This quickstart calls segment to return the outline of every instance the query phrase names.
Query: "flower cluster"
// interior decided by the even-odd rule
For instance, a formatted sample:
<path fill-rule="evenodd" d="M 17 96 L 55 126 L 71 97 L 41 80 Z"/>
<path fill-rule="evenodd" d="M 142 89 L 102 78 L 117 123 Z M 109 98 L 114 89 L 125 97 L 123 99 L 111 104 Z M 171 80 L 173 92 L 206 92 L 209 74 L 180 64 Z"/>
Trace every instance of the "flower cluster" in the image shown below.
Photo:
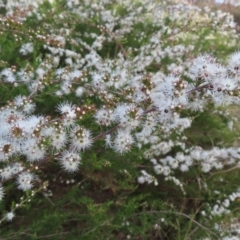
<path fill-rule="evenodd" d="M 236 52 L 229 56 L 224 64 L 210 54 L 196 56 L 195 51 L 204 50 L 204 46 L 196 47 L 196 21 L 201 22 L 198 26 L 203 32 L 205 28 L 215 29 L 223 44 L 232 47 L 237 41 L 235 26 L 231 15 L 220 12 L 212 13 L 208 8 L 202 9 L 187 4 L 170 4 L 166 1 L 155 2 L 143 1 L 140 5 L 132 1 L 113 1 L 126 10 L 122 16 L 111 4 L 111 1 L 95 1 L 66 1 L 66 8 L 60 13 L 53 16 L 52 30 L 46 23 L 34 32 L 27 29 L 28 16 L 22 6 L 6 4 L 6 16 L 1 19 L 1 34 L 12 31 L 16 33 L 15 40 L 21 41 L 18 54 L 25 60 L 24 64 L 0 63 L 0 84 L 17 90 L 24 89 L 6 101 L 0 110 L 0 159 L 1 165 L 0 174 L 3 186 L 10 178 L 15 180 L 18 189 L 25 191 L 32 189 L 37 178 L 35 170 L 42 163 L 56 160 L 66 172 L 77 172 L 87 152 L 95 151 L 102 144 L 100 148 L 121 155 L 135 151 L 141 152 L 146 165 L 152 167 L 139 171 L 138 184 L 153 183 L 157 186 L 162 175 L 164 181 L 171 181 L 186 195 L 185 185 L 178 176 L 179 172 L 183 175 L 196 170 L 199 176 L 232 167 L 240 168 L 240 147 L 213 146 L 207 149 L 196 144 L 189 147 L 185 130 L 191 128 L 196 112 L 206 112 L 209 105 L 226 106 L 233 104 L 240 104 L 239 80 L 240 70 L 240 52 Z M 229 213 L 230 202 L 240 196 L 238 191 L 212 207 L 211 216 Z M 39 1 L 31 9 L 31 16 L 41 23 L 48 18 L 38 10 Z M 103 53 L 111 43 L 116 51 L 110 51 L 108 58 Z M 4 187 L 0 185 L 0 200 L 5 196 Z M 13 219 L 14 213 L 10 212 L 5 216 L 9 222 Z M 88 31 L 76 31 L 87 25 Z M 43 101 L 47 109 L 45 114 L 44 109 L 40 109 Z M 129 40 L 129 44 L 122 43 L 121 39 Z M 55 105 L 47 100 L 50 95 Z M 149 28 L 148 34 L 140 30 Z M 218 36 L 211 35 L 210 41 Z M 15 11 L 18 6 L 22 11 Z M 27 59 L 35 58 L 29 63 Z M 201 183 L 201 187 L 208 187 Z"/>

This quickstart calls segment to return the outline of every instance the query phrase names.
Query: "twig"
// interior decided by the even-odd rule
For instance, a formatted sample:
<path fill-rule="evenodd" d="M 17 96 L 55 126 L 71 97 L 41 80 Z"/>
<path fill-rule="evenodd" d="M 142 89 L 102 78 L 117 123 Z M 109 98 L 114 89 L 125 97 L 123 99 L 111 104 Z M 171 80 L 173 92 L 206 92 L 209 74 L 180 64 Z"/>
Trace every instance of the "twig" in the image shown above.
<path fill-rule="evenodd" d="M 81 236 L 84 236 L 90 233 L 95 231 L 98 227 L 101 227 L 105 225 L 113 220 L 113 216 L 112 218 L 106 221 L 100 225 L 90 230 Z"/>
<path fill-rule="evenodd" d="M 233 170 L 238 169 L 240 168 L 240 166 L 237 165 L 237 166 L 231 168 L 224 171 L 221 171 L 213 173 L 211 175 L 209 178 L 209 179 L 213 176 L 217 174 L 220 174 L 229 172 Z"/>
<path fill-rule="evenodd" d="M 186 214 L 179 212 L 162 211 L 161 211 L 146 211 L 148 212 L 143 212 L 149 214 L 158 213 L 164 213 L 168 214 L 171 213 L 177 215 L 183 216 L 187 218 L 193 222 L 200 227 L 212 234 L 218 238 L 219 236 L 215 233 L 210 230 L 206 227 L 201 224 L 192 218 L 190 217 Z M 142 212 L 143 213 L 137 213 L 132 215 L 132 216 L 135 215 L 139 215 L 144 213 Z"/>
<path fill-rule="evenodd" d="M 188 91 L 187 93 L 192 93 L 190 92 L 201 90 L 207 87 L 209 87 L 209 84 L 205 84 L 201 86 L 200 86 Z"/>

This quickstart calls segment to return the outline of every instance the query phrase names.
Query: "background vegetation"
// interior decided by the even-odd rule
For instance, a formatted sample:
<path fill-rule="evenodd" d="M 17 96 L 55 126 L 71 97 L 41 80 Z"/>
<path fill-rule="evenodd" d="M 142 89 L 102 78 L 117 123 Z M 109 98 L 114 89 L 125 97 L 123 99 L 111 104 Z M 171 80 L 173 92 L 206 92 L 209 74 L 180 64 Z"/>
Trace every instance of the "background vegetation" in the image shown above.
<path fill-rule="evenodd" d="M 226 166 L 222 169 L 203 173 L 198 165 L 187 172 L 176 170 L 175 175 L 183 185 L 185 193 L 173 181 L 167 181 L 163 175 L 154 175 L 152 163 L 143 156 L 148 146 L 140 149 L 136 146 L 123 155 L 104 148 L 104 140 L 99 139 L 91 149 L 82 153 L 82 162 L 78 171 L 73 173 L 65 172 L 50 152 L 48 158 L 35 165 L 39 167 L 33 171 L 38 175 L 35 184 L 36 192 L 33 197 L 31 191 L 16 190 L 15 180 L 3 181 L 5 194 L 0 206 L 3 217 L 0 228 L 0 239 L 50 239 L 55 240 L 66 239 L 70 240 L 81 239 L 220 239 L 234 239 L 239 233 L 235 229 L 238 223 L 240 202 L 237 196 L 230 205 L 229 212 L 213 216 L 208 208 L 224 200 L 239 188 L 239 167 Z M 29 95 L 29 85 L 4 81 L 3 71 L 7 68 L 14 72 L 27 71 L 34 73 L 37 80 L 36 70 L 52 61 L 55 56 L 60 57 L 55 69 L 71 69 L 66 51 L 54 53 L 55 49 L 69 49 L 74 63 L 89 53 L 89 46 L 78 43 L 78 39 L 92 47 L 97 36 L 103 37 L 102 45 L 96 51 L 102 59 L 118 60 L 119 53 L 133 59 L 141 53 L 146 59 L 149 52 L 154 53 L 153 49 L 161 46 L 162 55 L 144 66 L 144 70 L 135 68 L 143 74 L 153 74 L 160 70 L 165 74 L 173 73 L 180 65 L 187 69 L 189 60 L 207 52 L 218 58 L 223 64 L 227 62 L 227 57 L 239 48 L 238 30 L 236 26 L 224 26 L 231 15 L 210 14 L 210 10 L 203 10 L 185 5 L 174 5 L 169 1 L 156 1 L 161 7 L 161 21 L 140 1 L 125 2 L 122 4 L 118 1 L 94 1 L 90 4 L 86 1 L 76 1 L 76 5 L 59 0 L 52 3 L 44 2 L 35 7 L 24 5 L 12 6 L 8 3 L 3 4 L 1 10 L 2 15 L 0 31 L 1 61 L 0 104 L 2 108 L 18 95 Z M 181 111 L 181 116 L 191 117 L 193 121 L 191 127 L 179 134 L 175 131 L 168 139 L 174 141 L 184 136 L 186 147 L 199 146 L 206 150 L 216 147 L 238 147 L 239 139 L 238 108 L 215 107 L 211 102 L 203 112 Z M 59 118 L 56 108 L 57 104 L 66 101 L 79 105 L 93 105 L 98 109 L 104 103 L 92 94 L 78 98 L 72 91 L 68 94 L 54 94 L 60 89 L 54 82 L 56 74 L 50 69 L 44 79 L 44 89 L 36 93 L 33 98 L 36 105 L 34 114 Z M 81 119 L 81 124 L 92 130 L 94 136 L 108 129 L 99 127 L 94 121 L 94 115 L 90 111 Z M 137 180 L 142 170 L 152 172 L 159 184 L 139 184 Z M 100 26 L 112 25 L 101 12 L 100 5 L 118 20 L 111 32 Z M 26 54 L 21 53 L 22 46 L 29 42 L 33 43 L 34 50 Z M 167 155 L 162 154 L 162 158 L 175 155 L 182 147 L 174 146 Z M 167 6 L 175 6 L 180 13 L 186 12 L 181 18 L 175 18 L 178 14 L 172 13 Z M 5 221 L 4 215 L 14 209 L 15 217 L 12 221 Z M 13 161 L 25 161 L 24 157 L 16 157 Z M 154 36 L 160 30 L 161 36 Z M 84 80 L 78 85 L 84 87 Z M 66 39 L 64 44 L 59 36 Z M 2 168 L 6 162 L 1 162 Z M 15 207 L 18 202 L 21 207 Z M 28 164 L 29 169 L 33 166 Z"/>

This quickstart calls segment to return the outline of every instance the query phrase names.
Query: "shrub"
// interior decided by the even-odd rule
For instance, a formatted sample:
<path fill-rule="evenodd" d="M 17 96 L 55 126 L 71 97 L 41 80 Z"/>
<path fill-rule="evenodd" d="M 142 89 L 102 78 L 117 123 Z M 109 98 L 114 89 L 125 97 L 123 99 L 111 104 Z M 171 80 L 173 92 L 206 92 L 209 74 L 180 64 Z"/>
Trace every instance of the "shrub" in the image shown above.
<path fill-rule="evenodd" d="M 239 162 L 240 154 L 237 119 L 231 112 L 238 111 L 231 106 L 239 104 L 240 53 L 236 51 L 239 40 L 233 19 L 230 14 L 200 8 L 171 1 L 115 1 L 76 1 L 37 2 L 31 5 L 21 1 L 2 3 L 0 81 L 1 85 L 0 136 L 1 184 L 2 236 L 14 239 L 36 239 L 40 238 L 61 239 L 210 239 L 218 237 L 230 240 L 237 223 L 238 200 L 240 196 L 239 183 Z"/>

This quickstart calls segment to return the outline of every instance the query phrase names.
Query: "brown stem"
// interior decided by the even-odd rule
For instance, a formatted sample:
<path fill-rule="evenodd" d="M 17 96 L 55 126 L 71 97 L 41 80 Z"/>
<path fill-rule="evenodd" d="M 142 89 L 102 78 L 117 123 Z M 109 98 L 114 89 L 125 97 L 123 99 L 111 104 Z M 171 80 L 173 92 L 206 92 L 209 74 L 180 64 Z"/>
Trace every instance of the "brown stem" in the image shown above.
<path fill-rule="evenodd" d="M 201 86 L 200 86 L 188 91 L 187 93 L 190 93 L 194 91 L 198 91 L 203 89 L 209 87 L 209 84 L 205 84 Z"/>

